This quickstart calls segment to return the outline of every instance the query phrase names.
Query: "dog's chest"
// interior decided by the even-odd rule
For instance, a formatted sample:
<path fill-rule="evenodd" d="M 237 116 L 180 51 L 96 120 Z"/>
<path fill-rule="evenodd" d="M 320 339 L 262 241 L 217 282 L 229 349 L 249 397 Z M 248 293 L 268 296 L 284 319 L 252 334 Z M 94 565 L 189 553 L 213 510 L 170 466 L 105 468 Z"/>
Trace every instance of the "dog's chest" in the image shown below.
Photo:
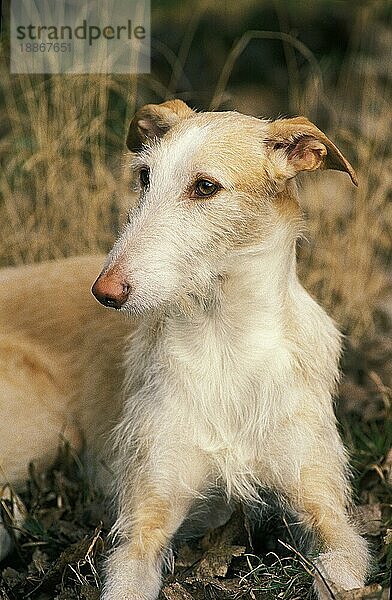
<path fill-rule="evenodd" d="M 251 498 L 253 487 L 253 474 L 260 471 L 269 452 L 269 445 L 275 430 L 293 407 L 287 400 L 294 385 L 291 354 L 278 327 L 263 327 L 261 323 L 236 321 L 234 326 L 226 320 L 204 319 L 188 321 L 184 318 L 165 322 L 165 326 L 141 326 L 130 345 L 127 368 L 132 377 L 131 386 L 134 390 L 128 401 L 129 419 L 135 436 L 146 435 L 154 440 L 160 455 L 163 448 L 175 446 L 177 452 L 186 454 L 192 452 L 208 458 L 218 481 L 220 477 L 229 492 L 243 498 Z"/>
<path fill-rule="evenodd" d="M 252 324 L 247 327 L 234 327 L 213 319 L 204 319 L 191 324 L 175 323 L 166 332 L 164 356 L 166 364 L 167 387 L 172 386 L 172 392 L 166 400 L 169 408 L 188 423 L 188 428 L 201 445 L 219 448 L 232 448 L 249 447 L 249 435 L 256 443 L 261 442 L 280 408 L 283 385 L 291 371 L 291 357 L 283 339 L 276 331 L 257 328 Z"/>

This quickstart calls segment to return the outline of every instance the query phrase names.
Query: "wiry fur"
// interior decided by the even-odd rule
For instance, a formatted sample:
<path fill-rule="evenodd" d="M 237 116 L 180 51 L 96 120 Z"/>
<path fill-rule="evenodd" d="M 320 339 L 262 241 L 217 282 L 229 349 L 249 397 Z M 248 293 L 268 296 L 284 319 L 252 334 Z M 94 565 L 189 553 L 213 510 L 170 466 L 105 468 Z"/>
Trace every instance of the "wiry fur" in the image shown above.
<path fill-rule="evenodd" d="M 318 559 L 319 571 L 333 584 L 347 589 L 362 586 L 367 568 L 367 546 L 348 519 L 347 508 L 350 501 L 346 455 L 336 428 L 332 399 L 338 376 L 340 336 L 333 322 L 301 286 L 296 276 L 295 247 L 302 226 L 294 177 L 298 171 L 330 166 L 346 170 L 355 181 L 355 172 L 324 134 L 305 119 L 280 120 L 272 123 L 233 113 L 194 113 L 177 100 L 160 106 L 144 107 L 132 122 L 127 144 L 137 155 L 132 164 L 137 180 L 139 169 L 149 168 L 150 186 L 140 190 L 140 198 L 93 289 L 101 300 L 121 292 L 122 311 L 137 317 L 124 345 L 124 372 L 125 404 L 111 439 L 118 516 L 113 530 L 116 544 L 108 559 L 103 600 L 155 600 L 160 589 L 163 554 L 196 501 L 222 488 L 228 497 L 254 503 L 262 486 L 280 495 L 318 537 L 323 552 Z M 210 198 L 195 197 L 195 184 L 200 178 L 216 182 L 220 189 Z M 90 405 L 82 410 L 76 402 L 74 410 L 90 428 L 101 418 Z M 321 597 L 328 597 L 321 578 L 316 586 Z"/>
<path fill-rule="evenodd" d="M 140 152 L 133 166 L 150 170 L 150 183 L 108 259 L 103 274 L 109 277 L 112 269 L 131 285 L 131 293 L 121 309 L 133 313 L 148 313 L 131 334 L 126 355 L 126 402 L 123 417 L 114 433 L 116 482 L 119 512 L 114 530 L 120 546 L 110 557 L 104 599 L 113 600 L 118 594 L 127 599 L 154 598 L 159 585 L 160 556 L 197 497 L 221 485 L 228 496 L 246 502 L 257 500 L 260 487 L 270 487 L 289 501 L 307 525 L 317 531 L 328 552 L 318 559 L 325 578 L 347 588 L 361 586 L 366 569 L 366 545 L 350 525 L 346 512 L 349 496 L 346 455 L 336 429 L 331 398 L 337 381 L 341 337 L 330 319 L 302 288 L 296 276 L 295 247 L 300 228 L 295 182 L 291 179 L 297 170 L 318 168 L 327 150 L 317 153 L 322 144 L 313 140 L 308 157 L 294 151 L 295 163 L 289 161 L 282 145 L 270 152 L 270 124 L 232 113 L 210 114 L 189 115 L 172 126 L 160 141 L 153 140 Z M 222 184 L 219 193 L 203 202 L 191 198 L 190 187 L 199 176 Z M 154 581 L 154 592 L 141 593 L 140 569 Z M 301 136 L 300 129 L 288 142 L 292 147 Z"/>

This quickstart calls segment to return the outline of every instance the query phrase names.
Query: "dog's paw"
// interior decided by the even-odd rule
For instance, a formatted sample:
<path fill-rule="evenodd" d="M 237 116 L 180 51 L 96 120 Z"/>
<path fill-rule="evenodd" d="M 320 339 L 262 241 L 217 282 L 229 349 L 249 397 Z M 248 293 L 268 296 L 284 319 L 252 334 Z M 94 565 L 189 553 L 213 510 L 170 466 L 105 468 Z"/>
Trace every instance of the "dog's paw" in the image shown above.
<path fill-rule="evenodd" d="M 114 551 L 108 561 L 107 570 L 107 575 L 103 591 L 101 595 L 101 600 L 157 600 L 161 585 L 161 570 L 155 565 L 143 560 L 131 559 L 127 559 L 125 554 L 120 547 L 119 549 Z"/>
<path fill-rule="evenodd" d="M 159 594 L 160 586 L 156 587 L 152 587 L 150 582 L 146 581 L 141 582 L 137 585 L 132 582 L 127 580 L 126 576 L 124 576 L 124 580 L 108 581 L 104 588 L 100 598 L 102 600 L 156 600 Z"/>
<path fill-rule="evenodd" d="M 146 596 L 140 591 L 129 589 L 126 585 L 116 584 L 105 588 L 100 597 L 100 600 L 152 600 Z M 154 600 L 155 600 L 156 596 L 155 595 Z"/>
<path fill-rule="evenodd" d="M 350 557 L 346 551 L 329 551 L 319 556 L 316 563 L 317 567 L 317 571 L 315 575 L 315 587 L 319 600 L 330 600 L 334 597 L 345 591 L 358 589 L 364 587 L 364 582 L 367 564 L 366 557 L 358 555 Z"/>

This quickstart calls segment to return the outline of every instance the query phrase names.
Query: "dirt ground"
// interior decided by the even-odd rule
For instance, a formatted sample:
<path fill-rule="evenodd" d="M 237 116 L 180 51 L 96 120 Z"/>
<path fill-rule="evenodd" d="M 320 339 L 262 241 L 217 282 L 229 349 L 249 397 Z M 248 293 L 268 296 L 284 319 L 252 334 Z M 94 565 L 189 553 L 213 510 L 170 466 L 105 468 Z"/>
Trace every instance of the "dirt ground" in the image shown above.
<path fill-rule="evenodd" d="M 0 600 L 98 600 L 104 552 L 109 547 L 108 534 L 110 520 L 104 509 L 103 499 L 87 479 L 82 465 L 65 442 L 59 449 L 59 456 L 52 468 L 46 472 L 37 472 L 32 464 L 25 492 L 22 496 L 28 515 L 22 526 L 12 524 L 12 502 L 3 503 L 3 514 L 15 536 L 15 552 L 1 565 Z M 268 499 L 257 522 L 239 505 L 228 523 L 201 538 L 177 544 L 161 594 L 163 600 L 240 599 L 310 599 L 315 567 L 303 546 L 301 532 L 290 525 L 290 515 Z M 392 450 L 391 389 L 383 382 L 391 377 L 384 365 L 391 360 L 392 341 L 386 337 L 360 350 L 348 349 L 344 361 L 345 372 L 336 406 L 343 436 L 351 456 L 356 503 L 354 514 L 371 545 L 374 559 L 373 571 L 366 589 L 330 596 L 343 600 L 366 599 L 379 600 L 388 598 L 391 572 L 392 543 Z"/>

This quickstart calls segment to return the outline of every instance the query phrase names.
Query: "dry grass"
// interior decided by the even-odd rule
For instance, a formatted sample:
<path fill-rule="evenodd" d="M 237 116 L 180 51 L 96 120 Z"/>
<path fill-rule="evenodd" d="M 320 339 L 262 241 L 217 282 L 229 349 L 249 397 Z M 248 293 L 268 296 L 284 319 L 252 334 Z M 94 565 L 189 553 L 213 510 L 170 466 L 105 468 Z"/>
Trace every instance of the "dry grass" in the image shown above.
<path fill-rule="evenodd" d="M 0 91 L 3 103 L 0 150 L 2 161 L 0 187 L 0 221 L 3 229 L 0 244 L 0 265 L 37 261 L 66 255 L 92 252 L 110 247 L 121 220 L 119 216 L 126 204 L 127 182 L 122 168 L 126 122 L 140 98 L 148 97 L 148 86 L 154 87 L 164 100 L 171 90 L 153 78 L 132 79 L 122 76 L 46 76 L 10 75 L 4 59 L 0 65 Z M 390 252 L 392 210 L 390 204 L 392 158 L 386 133 L 391 129 L 392 116 L 388 106 L 392 81 L 361 56 L 363 50 L 381 60 L 389 39 L 381 24 L 374 19 L 374 12 L 365 7 L 358 14 L 354 38 L 366 41 L 366 49 L 361 42 L 353 49 L 337 87 L 325 90 L 322 70 L 311 52 L 289 35 L 258 32 L 247 34 L 233 48 L 227 59 L 212 99 L 212 105 L 220 105 L 224 85 L 229 85 L 231 71 L 242 51 L 252 38 L 281 38 L 288 56 L 298 50 L 312 66 L 305 82 L 300 83 L 293 61 L 289 62 L 293 90 L 289 110 L 294 114 L 303 113 L 318 121 L 318 113 L 323 113 L 332 137 L 342 146 L 357 168 L 360 181 L 359 191 L 352 190 L 343 176 L 322 174 L 304 188 L 303 197 L 308 219 L 309 243 L 301 245 L 301 274 L 307 286 L 344 328 L 359 337 L 375 332 L 375 309 L 389 281 L 387 271 Z M 173 61 L 173 78 L 183 66 Z"/>
<path fill-rule="evenodd" d="M 392 231 L 392 206 L 390 202 L 392 190 L 392 155 L 390 147 L 390 133 L 392 126 L 392 114 L 388 106 L 392 90 L 392 77 L 381 76 L 370 60 L 363 58 L 364 47 L 359 47 L 356 54 L 350 57 L 345 77 L 341 76 L 338 87 L 329 93 L 329 103 L 334 109 L 330 116 L 330 129 L 331 135 L 351 159 L 358 173 L 359 187 L 356 191 L 343 175 L 332 173 L 318 175 L 304 191 L 304 204 L 308 214 L 309 236 L 310 244 L 303 246 L 301 269 L 307 286 L 357 342 L 364 336 L 373 336 L 377 330 L 377 319 L 380 300 L 387 293 L 391 283 L 390 271 Z M 357 25 L 359 38 L 366 41 L 370 53 L 381 62 L 385 51 L 382 43 L 381 26 L 376 26 L 369 11 L 364 11 Z M 392 35 L 390 31 L 384 42 L 391 43 Z"/>
<path fill-rule="evenodd" d="M 0 218 L 2 229 L 0 248 L 0 265 L 38 261 L 76 254 L 107 250 L 111 245 L 119 224 L 119 210 L 126 195 L 126 182 L 121 168 L 126 110 L 132 110 L 135 95 L 132 91 L 132 81 L 108 76 L 46 76 L 10 75 L 4 62 L 1 67 L 3 106 L 2 138 L 0 149 L 3 159 L 2 164 Z"/>
<path fill-rule="evenodd" d="M 351 47 L 338 81 L 331 85 L 323 69 L 309 50 L 304 51 L 311 68 L 304 77 L 298 66 L 297 52 L 304 49 L 286 35 L 277 34 L 284 46 L 291 84 L 289 114 L 305 114 L 324 127 L 357 169 L 361 186 L 355 191 L 345 175 L 332 172 L 309 175 L 303 179 L 302 200 L 307 219 L 307 233 L 299 248 L 300 275 L 306 286 L 338 322 L 348 336 L 347 344 L 352 347 L 345 364 L 346 375 L 340 406 L 345 438 L 357 469 L 356 490 L 360 503 L 380 510 L 379 528 L 373 533 L 377 561 L 373 581 L 386 583 L 392 552 L 390 500 L 392 430 L 390 408 L 392 380 L 392 345 L 385 342 L 387 323 L 380 315 L 380 307 L 391 282 L 391 223 L 392 153 L 389 140 L 392 127 L 390 104 L 392 78 L 385 65 L 386 52 L 392 37 L 382 20 L 382 2 L 364 3 L 356 10 Z M 190 23 L 177 60 L 170 48 L 161 47 L 172 67 L 172 76 L 166 84 L 157 77 L 133 79 L 120 76 L 10 76 L 5 59 L 0 63 L 0 95 L 2 102 L 0 153 L 2 157 L 0 187 L 0 265 L 17 264 L 109 249 L 113 241 L 128 200 L 128 181 L 123 168 L 125 128 L 135 106 L 149 100 L 152 92 L 163 100 L 175 93 L 201 15 L 209 2 L 205 2 Z M 68 463 L 47 473 L 41 483 L 32 475 L 26 499 L 31 515 L 16 556 L 0 582 L 0 598 L 22 598 L 31 592 L 31 598 L 98 598 L 96 560 L 101 551 L 101 539 L 95 528 L 104 515 L 96 510 L 96 499 L 83 478 L 70 474 Z M 230 581 L 212 577 L 204 586 L 195 579 L 186 584 L 187 571 L 177 567 L 178 580 L 168 582 L 166 599 L 188 597 L 179 593 L 188 590 L 189 598 L 306 598 L 309 594 L 309 578 L 301 560 L 287 552 L 260 563 L 252 557 L 227 560 Z M 235 43 L 211 101 L 229 103 L 235 94 L 230 85 L 231 70 L 241 55 Z M 240 104 L 251 106 L 251 98 L 243 97 Z M 58 498 L 67 503 L 58 508 Z M 244 543 L 236 538 L 231 544 Z M 382 591 L 370 597 L 381 597 Z"/>

